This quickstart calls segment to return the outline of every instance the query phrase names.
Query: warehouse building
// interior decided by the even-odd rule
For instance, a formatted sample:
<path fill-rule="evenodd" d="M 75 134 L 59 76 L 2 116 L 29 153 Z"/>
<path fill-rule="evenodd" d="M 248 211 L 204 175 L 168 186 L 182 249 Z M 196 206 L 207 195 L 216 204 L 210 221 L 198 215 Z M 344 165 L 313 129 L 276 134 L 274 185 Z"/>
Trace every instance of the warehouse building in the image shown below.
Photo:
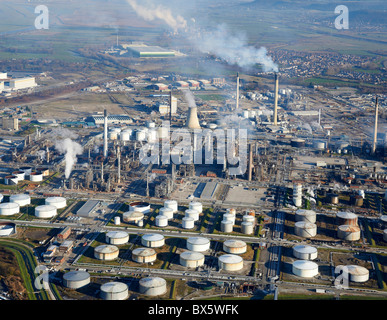
<path fill-rule="evenodd" d="M 127 44 L 123 44 L 122 47 L 131 55 L 135 57 L 142 58 L 146 58 L 153 57 L 157 58 L 162 57 L 174 57 L 176 52 L 169 50 L 156 46 L 149 46 L 142 44 L 132 44 L 134 45 Z"/>
<path fill-rule="evenodd" d="M 21 78 L 9 79 L 9 80 L 5 82 L 5 86 L 7 86 L 12 90 L 18 90 L 30 88 L 37 86 L 36 82 L 35 81 L 35 77 L 24 77 L 26 78 Z"/>
<path fill-rule="evenodd" d="M 76 214 L 79 216 L 84 217 L 90 217 L 95 211 L 99 205 L 100 201 L 98 200 L 88 200 L 77 212 Z"/>
<path fill-rule="evenodd" d="M 133 121 L 129 116 L 125 115 L 109 115 L 108 114 L 107 119 L 108 124 L 131 124 Z M 85 120 L 85 122 L 91 122 L 96 124 L 94 125 L 100 125 L 104 124 L 104 118 L 103 114 L 99 115 L 93 115 Z"/>

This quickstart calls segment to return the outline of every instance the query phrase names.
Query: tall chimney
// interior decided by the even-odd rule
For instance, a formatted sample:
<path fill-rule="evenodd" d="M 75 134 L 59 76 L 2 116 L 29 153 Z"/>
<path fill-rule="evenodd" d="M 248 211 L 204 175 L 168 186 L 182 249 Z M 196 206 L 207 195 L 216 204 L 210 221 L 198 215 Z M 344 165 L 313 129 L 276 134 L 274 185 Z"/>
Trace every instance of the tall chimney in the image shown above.
<path fill-rule="evenodd" d="M 275 127 L 277 124 L 277 117 L 278 99 L 278 75 L 279 74 L 275 73 L 275 84 L 274 95 L 275 93 L 274 102 L 274 122 L 273 120 Z"/>
<path fill-rule="evenodd" d="M 237 86 L 236 90 L 237 88 L 236 93 L 236 108 L 238 111 L 239 107 L 239 81 L 240 83 L 239 76 L 239 71 L 237 74 Z"/>
<path fill-rule="evenodd" d="M 199 129 L 201 128 L 199 122 L 199 120 L 197 114 L 197 107 L 190 107 L 188 111 L 188 116 L 187 120 L 186 125 L 189 129 Z"/>
<path fill-rule="evenodd" d="M 377 140 L 378 122 L 378 97 L 376 97 L 375 108 L 375 121 L 374 132 L 373 141 L 372 150 L 372 154 L 375 154 L 376 150 Z"/>
<path fill-rule="evenodd" d="M 108 140 L 108 122 L 107 115 L 107 111 L 105 108 L 104 113 L 104 139 L 103 154 L 105 158 L 107 158 Z"/>
<path fill-rule="evenodd" d="M 47 165 L 50 161 L 50 153 L 49 148 L 50 147 L 46 146 L 46 159 Z"/>
<path fill-rule="evenodd" d="M 248 167 L 248 181 L 251 181 L 252 179 L 253 162 L 253 147 L 251 143 L 249 146 L 249 158 L 248 162 L 249 160 Z"/>
<path fill-rule="evenodd" d="M 170 115 L 169 113 L 170 126 L 172 123 L 172 98 L 173 98 L 172 94 L 172 90 L 171 88 L 170 95 Z"/>
<path fill-rule="evenodd" d="M 118 183 L 122 182 L 121 181 L 121 154 L 120 147 L 118 144 L 117 149 L 117 158 L 118 174 Z"/>

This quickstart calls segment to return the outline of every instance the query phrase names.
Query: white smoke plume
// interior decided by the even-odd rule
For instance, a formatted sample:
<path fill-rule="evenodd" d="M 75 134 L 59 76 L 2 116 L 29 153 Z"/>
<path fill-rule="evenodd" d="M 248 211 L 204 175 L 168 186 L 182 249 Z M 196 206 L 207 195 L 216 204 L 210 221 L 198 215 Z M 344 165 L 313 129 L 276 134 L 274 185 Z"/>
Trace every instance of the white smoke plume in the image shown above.
<path fill-rule="evenodd" d="M 36 152 L 35 155 L 40 158 L 41 161 L 44 161 L 46 158 L 46 151 L 44 150 L 40 150 Z"/>
<path fill-rule="evenodd" d="M 193 108 L 196 107 L 195 97 L 194 97 L 193 93 L 189 90 L 183 90 L 184 95 L 185 99 L 187 102 L 189 106 L 189 108 Z"/>
<path fill-rule="evenodd" d="M 180 29 L 185 29 L 187 25 L 186 20 L 182 16 L 178 15 L 174 17 L 170 9 L 163 7 L 160 5 L 151 7 L 147 6 L 139 5 L 136 0 L 126 0 L 131 6 L 138 16 L 142 17 L 145 21 L 153 21 L 157 19 L 162 20 L 176 32 Z"/>
<path fill-rule="evenodd" d="M 70 176 L 71 172 L 74 165 L 77 161 L 77 155 L 79 155 L 83 153 L 83 147 L 78 143 L 74 141 L 69 138 L 65 138 L 65 139 L 57 141 L 55 145 L 55 147 L 58 151 L 59 152 L 65 155 L 65 176 L 67 180 Z"/>

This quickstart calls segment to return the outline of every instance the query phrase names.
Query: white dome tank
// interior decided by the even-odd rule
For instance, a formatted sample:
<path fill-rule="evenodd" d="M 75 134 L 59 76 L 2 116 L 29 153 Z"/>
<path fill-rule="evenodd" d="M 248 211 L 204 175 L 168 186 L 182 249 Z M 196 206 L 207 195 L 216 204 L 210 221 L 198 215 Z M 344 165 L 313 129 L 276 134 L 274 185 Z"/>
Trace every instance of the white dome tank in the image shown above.
<path fill-rule="evenodd" d="M 311 261 L 307 260 L 298 260 L 293 262 L 292 267 L 292 272 L 296 275 L 300 277 L 309 278 L 316 276 L 318 273 L 318 265 L 315 263 Z"/>
<path fill-rule="evenodd" d="M 139 282 L 139 290 L 141 294 L 144 294 L 150 296 L 156 296 L 161 295 L 166 293 L 167 289 L 166 285 L 166 281 L 162 278 L 158 277 L 148 277 L 146 278 L 142 278 Z"/>
<path fill-rule="evenodd" d="M 128 287 L 125 283 L 119 282 L 110 282 L 103 284 L 100 288 L 100 297 L 104 300 L 123 300 L 127 299 L 129 295 L 128 291 Z"/>
<path fill-rule="evenodd" d="M 45 199 L 45 204 L 48 205 L 52 205 L 56 207 L 57 209 L 61 209 L 66 207 L 67 205 L 66 198 L 62 197 L 49 197 Z"/>
<path fill-rule="evenodd" d="M 155 219 L 155 225 L 158 227 L 164 227 L 168 226 L 168 217 L 163 215 L 157 215 Z"/>
<path fill-rule="evenodd" d="M 18 203 L 20 207 L 23 207 L 31 204 L 31 198 L 29 195 L 25 194 L 14 194 L 16 195 L 11 195 L 9 201 L 11 202 Z"/>
<path fill-rule="evenodd" d="M 117 258 L 119 254 L 119 248 L 114 245 L 99 245 L 101 246 L 97 246 L 94 250 L 94 256 L 95 258 L 100 260 L 109 261 L 113 260 Z"/>
<path fill-rule="evenodd" d="M 5 216 L 7 216 L 17 214 L 20 212 L 20 205 L 17 203 L 10 202 L 6 203 L 1 203 L 0 206 L 0 215 Z"/>
<path fill-rule="evenodd" d="M 162 215 L 167 217 L 169 221 L 170 220 L 173 219 L 174 210 L 171 208 L 162 207 L 159 211 L 159 215 Z"/>
<path fill-rule="evenodd" d="M 311 246 L 305 245 L 298 245 L 294 247 L 293 248 L 293 255 L 297 258 L 303 260 L 313 260 L 317 258 L 317 248 Z"/>
<path fill-rule="evenodd" d="M 182 220 L 182 228 L 187 229 L 193 229 L 195 225 L 195 220 L 193 218 L 189 217 L 183 217 Z"/>
<path fill-rule="evenodd" d="M 147 138 L 147 134 L 148 130 L 146 128 L 142 128 L 144 129 L 141 129 L 137 131 L 136 132 L 136 140 L 139 141 L 145 141 Z"/>
<path fill-rule="evenodd" d="M 295 221 L 302 221 L 311 223 L 315 223 L 316 221 L 316 212 L 312 210 L 300 209 L 296 211 L 295 216 Z"/>
<path fill-rule="evenodd" d="M 337 234 L 338 238 L 348 241 L 356 241 L 360 239 L 360 235 L 361 235 L 360 229 L 358 226 L 350 225 L 340 225 L 337 230 Z"/>
<path fill-rule="evenodd" d="M 120 245 L 128 243 L 129 239 L 129 235 L 127 232 L 123 231 L 111 231 L 107 233 L 106 232 L 105 239 L 106 243 L 114 245 Z"/>
<path fill-rule="evenodd" d="M 188 250 L 198 252 L 202 252 L 206 251 L 210 249 L 210 240 L 206 238 L 202 237 L 190 237 L 192 238 L 188 238 L 187 241 L 186 246 Z"/>
<path fill-rule="evenodd" d="M 242 254 L 246 252 L 247 248 L 247 246 L 245 242 L 240 240 L 235 240 L 229 239 L 231 240 L 226 240 L 223 244 L 223 251 L 227 252 L 225 253 L 236 254 Z"/>
<path fill-rule="evenodd" d="M 187 209 L 186 211 L 185 209 L 185 217 L 190 217 L 194 219 L 194 221 L 200 220 L 199 219 L 199 212 L 196 210 L 191 209 Z"/>
<path fill-rule="evenodd" d="M 165 241 L 164 236 L 160 234 L 144 234 L 141 239 L 141 242 L 143 246 L 150 247 L 161 247 L 164 245 Z"/>
<path fill-rule="evenodd" d="M 295 234 L 302 237 L 308 238 L 316 236 L 317 232 L 317 228 L 316 224 L 312 223 L 305 222 L 303 221 L 298 221 L 300 222 L 296 222 L 295 224 L 294 231 L 295 229 Z"/>
<path fill-rule="evenodd" d="M 233 231 L 233 227 L 234 225 L 232 221 L 222 220 L 221 223 L 221 231 L 224 232 L 229 233 Z"/>
<path fill-rule="evenodd" d="M 35 207 L 35 216 L 39 218 L 50 218 L 54 217 L 57 213 L 57 209 L 55 206 L 51 205 L 42 205 Z"/>
<path fill-rule="evenodd" d="M 89 284 L 90 282 L 90 275 L 88 272 L 84 271 L 72 271 L 65 273 L 63 276 L 63 285 L 68 288 L 73 289 L 77 289 L 85 286 Z"/>
<path fill-rule="evenodd" d="M 218 259 L 218 267 L 223 270 L 228 271 L 237 271 L 242 269 L 243 267 L 243 260 L 240 256 L 232 254 L 227 254 L 220 256 Z"/>
<path fill-rule="evenodd" d="M 244 222 L 241 223 L 241 232 L 244 234 L 252 234 L 254 230 L 254 226 L 253 223 L 244 221 Z"/>
<path fill-rule="evenodd" d="M 201 204 L 201 202 L 193 201 L 189 203 L 189 209 L 195 210 L 199 212 L 199 214 L 203 212 L 202 202 Z"/>
<path fill-rule="evenodd" d="M 132 260 L 139 263 L 150 263 L 156 261 L 157 255 L 155 250 L 151 248 L 137 248 L 132 251 Z"/>
<path fill-rule="evenodd" d="M 199 252 L 189 251 L 187 251 L 180 254 L 180 264 L 185 267 L 192 268 L 196 268 L 205 264 L 204 263 L 205 258 L 203 254 Z"/>
<path fill-rule="evenodd" d="M 178 212 L 178 202 L 175 200 L 167 200 L 164 202 L 164 206 L 165 208 L 169 208 L 173 209 L 173 212 L 176 213 Z"/>

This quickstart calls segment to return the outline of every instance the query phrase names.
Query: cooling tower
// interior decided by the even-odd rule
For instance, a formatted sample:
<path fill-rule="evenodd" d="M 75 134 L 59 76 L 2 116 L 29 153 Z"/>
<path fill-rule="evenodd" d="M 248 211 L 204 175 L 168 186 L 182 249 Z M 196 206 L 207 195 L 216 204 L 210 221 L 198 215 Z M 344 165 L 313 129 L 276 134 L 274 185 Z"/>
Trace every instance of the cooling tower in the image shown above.
<path fill-rule="evenodd" d="M 278 78 L 278 74 L 276 72 L 275 75 L 275 90 L 274 95 L 275 93 L 274 102 L 274 121 L 273 119 L 274 125 L 277 125 L 277 117 L 278 99 L 278 82 L 279 82 Z"/>
<path fill-rule="evenodd" d="M 190 107 L 188 111 L 188 116 L 186 126 L 187 127 L 190 129 L 199 129 L 201 128 L 199 122 L 199 120 L 197 114 L 197 107 Z"/>

